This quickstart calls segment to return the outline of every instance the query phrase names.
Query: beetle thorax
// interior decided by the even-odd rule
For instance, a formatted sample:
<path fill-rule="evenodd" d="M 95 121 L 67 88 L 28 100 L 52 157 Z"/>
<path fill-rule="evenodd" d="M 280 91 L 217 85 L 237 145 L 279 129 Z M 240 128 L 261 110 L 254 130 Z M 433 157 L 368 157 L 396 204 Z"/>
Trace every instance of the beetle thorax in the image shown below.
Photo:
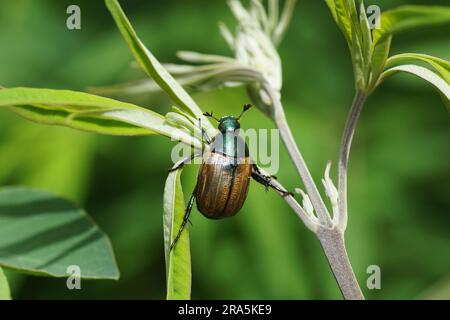
<path fill-rule="evenodd" d="M 226 133 L 230 133 L 235 132 L 237 133 L 240 128 L 239 120 L 235 117 L 229 116 L 225 116 L 227 117 L 222 117 L 219 122 L 218 128 L 220 132 L 224 134 Z"/>

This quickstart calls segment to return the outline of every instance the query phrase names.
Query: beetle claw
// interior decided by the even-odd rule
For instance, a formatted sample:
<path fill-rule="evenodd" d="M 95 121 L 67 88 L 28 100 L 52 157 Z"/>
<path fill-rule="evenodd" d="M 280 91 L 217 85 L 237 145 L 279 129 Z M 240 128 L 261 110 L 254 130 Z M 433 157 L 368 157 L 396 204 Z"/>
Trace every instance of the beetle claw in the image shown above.
<path fill-rule="evenodd" d="M 282 193 L 282 197 L 284 198 L 290 196 L 294 197 L 294 193 L 287 191 L 283 191 Z"/>
<path fill-rule="evenodd" d="M 185 163 L 183 162 L 178 165 L 170 168 L 168 170 L 169 173 L 172 172 L 176 171 L 182 168 L 182 166 L 183 168 Z"/>

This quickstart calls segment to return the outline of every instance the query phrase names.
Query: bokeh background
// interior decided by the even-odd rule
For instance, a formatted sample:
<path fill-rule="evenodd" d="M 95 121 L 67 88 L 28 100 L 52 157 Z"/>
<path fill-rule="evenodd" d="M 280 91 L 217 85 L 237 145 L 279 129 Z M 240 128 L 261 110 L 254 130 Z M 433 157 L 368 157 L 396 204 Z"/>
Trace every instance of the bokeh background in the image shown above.
<path fill-rule="evenodd" d="M 450 298 L 450 278 L 449 115 L 437 93 L 426 83 L 407 75 L 399 75 L 386 81 L 368 101 L 354 140 L 349 169 L 349 221 L 346 238 L 348 252 L 356 274 L 368 299 Z M 163 299 L 165 295 L 165 275 L 162 224 L 162 197 L 173 143 L 162 137 L 120 137 L 98 136 L 66 128 L 38 125 L 22 119 L 6 110 L 0 110 L 0 185 L 20 184 L 54 192 L 72 199 L 86 209 L 111 238 L 121 272 L 120 281 L 83 281 L 82 290 L 68 291 L 65 286 L 65 280 L 24 276 L 8 271 L 14 298 L 102 299 Z M 339 299 L 340 295 L 319 244 L 279 196 L 254 183 L 241 213 L 231 220 L 209 221 L 195 209 L 192 216 L 191 240 L 194 299 Z M 131 56 L 102 1 L 0 0 L 0 85 L 60 88 L 79 90 L 145 77 L 140 71 L 130 68 Z M 332 20 L 324 1 L 304 0 L 297 5 L 292 25 L 280 49 L 284 67 L 283 103 L 295 137 L 316 181 L 322 176 L 327 160 L 336 162 L 343 125 L 354 93 L 351 63 L 344 39 Z M 175 50 L 192 50 L 210 53 L 230 54 L 216 27 L 219 19 L 232 26 L 234 22 L 225 1 L 151 1 L 120 1 L 141 38 L 162 62 L 177 62 Z M 448 60 L 450 56 L 449 28 L 429 28 L 395 37 L 392 53 L 415 52 L 431 54 Z M 221 114 L 237 114 L 248 99 L 240 88 L 194 94 L 202 109 Z M 291 189 L 302 185 L 282 145 L 279 180 Z M 162 94 L 122 98 L 161 112 L 168 111 L 171 104 Z M 82 30 L 70 31 L 65 27 L 68 4 L 79 4 L 82 11 Z M 366 289 L 366 267 L 380 265 L 382 276 L 382 290 Z M 448 5 L 448 0 L 373 1 L 367 4 L 379 4 L 383 10 L 402 4 Z M 242 120 L 243 127 L 272 128 L 271 122 L 255 109 Z M 198 167 L 191 165 L 183 173 L 184 194 L 189 194 L 194 185 Z"/>

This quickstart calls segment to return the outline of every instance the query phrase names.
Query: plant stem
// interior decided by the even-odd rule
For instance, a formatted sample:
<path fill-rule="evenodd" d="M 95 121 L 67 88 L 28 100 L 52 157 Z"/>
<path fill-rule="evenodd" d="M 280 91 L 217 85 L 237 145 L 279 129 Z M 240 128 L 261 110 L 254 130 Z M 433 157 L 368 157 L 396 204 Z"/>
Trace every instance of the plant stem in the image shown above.
<path fill-rule="evenodd" d="M 328 227 L 332 226 L 330 217 L 328 212 L 318 190 L 295 141 L 285 116 L 284 110 L 279 99 L 269 84 L 266 83 L 262 86 L 269 96 L 272 102 L 273 112 L 273 119 L 280 132 L 282 139 L 295 166 L 304 184 L 306 190 L 317 213 L 319 218 L 324 225 Z"/>
<path fill-rule="evenodd" d="M 315 221 L 303 208 L 294 197 L 293 195 L 285 195 L 283 192 L 277 191 L 284 199 L 291 208 L 297 215 L 301 219 L 308 229 L 315 233 L 319 227 Z M 270 179 L 270 185 L 276 189 L 274 190 L 283 190 L 287 193 L 287 189 L 276 179 Z M 267 176 L 271 176 L 266 172 L 260 168 L 261 172 Z"/>
<path fill-rule="evenodd" d="M 321 244 L 335 278 L 343 295 L 346 300 L 364 300 L 364 297 L 355 276 L 346 251 L 343 231 L 338 228 L 328 229 L 321 227 L 320 226 L 316 233 L 316 234 Z"/>
<path fill-rule="evenodd" d="M 278 96 L 268 83 L 263 83 L 262 88 L 268 95 L 272 103 L 272 115 L 276 125 L 280 131 L 281 137 L 296 168 L 304 184 L 309 197 L 317 214 L 319 220 L 312 228 L 307 225 L 317 236 L 322 246 L 330 266 L 340 289 L 345 299 L 360 300 L 365 299 L 356 279 L 345 248 L 344 235 L 345 228 L 333 225 L 331 218 L 297 145 L 287 122 L 281 102 Z M 360 110 L 366 97 L 358 94 L 353 105 L 352 110 L 355 109 L 355 116 L 348 116 L 351 120 L 349 126 L 349 134 L 343 134 L 348 137 L 345 144 L 344 152 L 346 152 L 345 163 L 348 163 L 348 153 L 351 140 Z M 294 203 L 290 197 L 286 197 L 285 199 L 294 211 L 302 218 L 304 212 L 300 215 L 297 210 L 300 205 Z M 346 169 L 346 165 L 342 168 Z"/>
<path fill-rule="evenodd" d="M 338 176 L 338 187 L 339 199 L 338 197 L 339 215 L 338 220 L 340 229 L 345 231 L 348 217 L 347 208 L 347 177 L 349 154 L 353 137 L 359 117 L 368 95 L 360 91 L 357 91 L 354 98 L 350 111 L 347 118 L 341 144 L 339 161 Z"/>

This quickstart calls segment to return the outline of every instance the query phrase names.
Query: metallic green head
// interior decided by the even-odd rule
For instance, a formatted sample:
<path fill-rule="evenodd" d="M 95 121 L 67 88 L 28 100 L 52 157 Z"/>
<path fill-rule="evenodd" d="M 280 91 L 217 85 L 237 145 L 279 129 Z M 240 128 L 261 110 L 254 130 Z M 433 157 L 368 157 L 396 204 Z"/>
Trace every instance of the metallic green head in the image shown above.
<path fill-rule="evenodd" d="M 231 116 L 226 116 L 224 117 L 220 118 L 218 128 L 221 133 L 234 132 L 240 129 L 240 124 L 238 120 L 238 118 Z"/>
<path fill-rule="evenodd" d="M 250 104 L 245 104 L 241 113 L 238 117 L 229 116 L 225 116 L 219 119 L 213 116 L 212 112 L 205 112 L 203 115 L 214 119 L 219 123 L 218 126 L 219 131 L 223 134 L 228 133 L 236 132 L 240 129 L 240 125 L 239 121 L 241 117 L 251 106 Z"/>

